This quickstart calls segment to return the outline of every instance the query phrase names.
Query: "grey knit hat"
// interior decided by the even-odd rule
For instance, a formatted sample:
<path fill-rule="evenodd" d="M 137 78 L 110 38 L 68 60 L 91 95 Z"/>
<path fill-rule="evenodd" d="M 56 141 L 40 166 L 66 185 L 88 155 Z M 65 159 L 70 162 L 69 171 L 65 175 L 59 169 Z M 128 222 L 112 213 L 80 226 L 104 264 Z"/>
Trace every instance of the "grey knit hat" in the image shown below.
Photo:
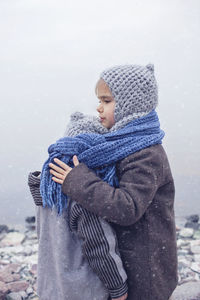
<path fill-rule="evenodd" d="M 99 76 L 107 83 L 116 102 L 115 109 L 115 124 L 109 129 L 105 128 L 100 122 L 98 117 L 86 115 L 80 112 L 76 112 L 71 115 L 70 121 L 65 131 L 64 135 L 75 136 L 83 132 L 97 133 L 102 134 L 115 131 L 125 126 L 129 122 L 133 120 L 146 115 L 157 106 L 158 100 L 157 83 L 154 74 L 154 64 L 149 64 L 145 66 L 135 65 L 121 65 L 112 67 L 105 70 Z"/>
<path fill-rule="evenodd" d="M 156 108 L 158 101 L 158 94 L 157 83 L 154 74 L 154 64 L 147 64 L 146 66 L 136 65 L 132 65 L 122 65 L 116 66 L 106 69 L 100 74 L 100 78 L 101 78 L 106 82 L 109 87 L 112 94 L 116 102 L 115 109 L 115 115 L 114 115 L 117 126 L 113 126 L 111 131 L 112 131 L 132 120 L 148 114 L 151 111 Z"/>

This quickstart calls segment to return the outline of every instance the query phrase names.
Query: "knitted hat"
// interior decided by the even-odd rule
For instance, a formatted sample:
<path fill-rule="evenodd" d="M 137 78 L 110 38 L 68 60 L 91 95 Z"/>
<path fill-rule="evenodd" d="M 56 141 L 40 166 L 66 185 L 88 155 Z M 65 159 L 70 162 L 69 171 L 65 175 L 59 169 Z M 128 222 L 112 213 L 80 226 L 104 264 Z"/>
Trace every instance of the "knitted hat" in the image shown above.
<path fill-rule="evenodd" d="M 116 102 L 114 115 L 115 121 L 118 125 L 119 128 L 119 122 L 125 124 L 129 121 L 146 115 L 156 107 L 158 102 L 158 96 L 157 85 L 156 80 L 154 74 L 154 64 L 147 64 L 146 66 L 134 65 L 121 65 L 112 67 L 105 70 L 100 74 L 100 78 L 101 78 L 106 82 L 109 87 L 112 94 Z M 112 130 L 116 129 L 114 124 Z"/>
<path fill-rule="evenodd" d="M 103 134 L 117 130 L 123 127 L 129 122 L 133 120 L 146 115 L 156 107 L 158 102 L 157 85 L 154 73 L 154 64 L 149 64 L 143 67 L 139 65 L 125 65 L 115 66 L 105 70 L 99 76 L 107 83 L 116 102 L 114 115 L 115 119 L 115 124 L 109 129 L 105 128 L 100 122 L 98 117 L 93 116 L 89 116 L 79 112 L 73 113 L 66 129 L 64 135 L 73 136 L 80 134 L 85 129 L 91 133 L 98 133 Z"/>

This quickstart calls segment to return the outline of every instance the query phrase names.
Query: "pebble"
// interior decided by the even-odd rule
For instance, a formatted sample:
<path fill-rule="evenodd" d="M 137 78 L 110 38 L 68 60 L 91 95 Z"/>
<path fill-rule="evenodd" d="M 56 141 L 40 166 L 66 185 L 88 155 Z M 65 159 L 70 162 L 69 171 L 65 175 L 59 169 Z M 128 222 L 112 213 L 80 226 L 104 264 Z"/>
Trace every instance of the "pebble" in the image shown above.
<path fill-rule="evenodd" d="M 23 241 L 25 239 L 25 235 L 23 233 L 17 232 L 9 232 L 1 241 L 0 245 L 1 247 L 4 246 L 11 246 L 20 245 Z"/>
<path fill-rule="evenodd" d="M 31 228 L 30 225 L 31 221 L 35 220 L 32 217 L 27 224 L 26 228 L 29 228 L 21 233 L 17 228 L 9 228 L 3 225 L 0 226 L 0 299 L 11 300 L 18 300 L 35 299 L 39 300 L 36 293 L 36 280 L 37 258 L 38 244 L 36 232 L 33 225 Z"/>
<path fill-rule="evenodd" d="M 18 293 L 11 292 L 13 293 L 9 293 L 6 297 L 6 300 L 22 300 L 22 298 L 20 294 Z"/>
<path fill-rule="evenodd" d="M 35 218 L 33 217 L 28 217 L 25 231 L 21 232 L 16 228 L 9 228 L 5 225 L 0 225 L 0 299 L 11 300 L 39 300 L 36 291 L 37 263 L 38 243 L 36 231 L 34 224 Z M 177 237 L 178 267 L 178 276 L 179 280 L 178 285 L 173 294 L 173 300 L 189 300 L 191 299 L 200 300 L 200 225 L 198 215 L 194 215 L 185 219 L 185 223 L 176 231 Z M 185 227 L 188 222 L 196 224 L 195 226 Z"/>
<path fill-rule="evenodd" d="M 182 229 L 181 229 L 180 233 L 179 233 L 181 237 L 187 238 L 191 238 L 192 237 L 194 233 L 194 229 L 192 228 L 184 228 Z"/>

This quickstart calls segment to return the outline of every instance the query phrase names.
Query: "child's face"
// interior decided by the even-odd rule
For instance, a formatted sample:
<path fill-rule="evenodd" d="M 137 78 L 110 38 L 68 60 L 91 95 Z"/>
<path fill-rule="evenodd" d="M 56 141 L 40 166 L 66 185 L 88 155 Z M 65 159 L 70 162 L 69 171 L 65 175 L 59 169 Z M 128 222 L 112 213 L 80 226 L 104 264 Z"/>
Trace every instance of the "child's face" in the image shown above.
<path fill-rule="evenodd" d="M 109 129 L 115 124 L 114 115 L 115 105 L 115 101 L 112 95 L 108 86 L 103 79 L 99 79 L 99 80 L 96 85 L 95 92 L 99 100 L 99 105 L 97 108 L 97 110 L 99 114 L 100 120 L 103 126 Z"/>

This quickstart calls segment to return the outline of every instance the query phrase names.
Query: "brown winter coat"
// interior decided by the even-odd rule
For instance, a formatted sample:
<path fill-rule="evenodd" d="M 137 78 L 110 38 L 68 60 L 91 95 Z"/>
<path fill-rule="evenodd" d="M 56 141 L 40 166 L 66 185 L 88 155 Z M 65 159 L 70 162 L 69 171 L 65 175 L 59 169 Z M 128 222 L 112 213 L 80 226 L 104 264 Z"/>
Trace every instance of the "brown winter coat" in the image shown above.
<path fill-rule="evenodd" d="M 128 300 L 168 300 L 177 284 L 177 262 L 176 235 L 174 215 L 174 183 L 167 157 L 162 145 L 159 144 L 148 147 L 130 155 L 117 163 L 117 173 L 119 180 L 119 188 L 113 188 L 107 183 L 103 181 L 92 171 L 85 164 L 81 163 L 71 171 L 64 181 L 61 190 L 73 200 L 79 203 L 85 208 L 110 222 L 115 230 L 118 238 L 119 248 L 128 278 Z"/>

